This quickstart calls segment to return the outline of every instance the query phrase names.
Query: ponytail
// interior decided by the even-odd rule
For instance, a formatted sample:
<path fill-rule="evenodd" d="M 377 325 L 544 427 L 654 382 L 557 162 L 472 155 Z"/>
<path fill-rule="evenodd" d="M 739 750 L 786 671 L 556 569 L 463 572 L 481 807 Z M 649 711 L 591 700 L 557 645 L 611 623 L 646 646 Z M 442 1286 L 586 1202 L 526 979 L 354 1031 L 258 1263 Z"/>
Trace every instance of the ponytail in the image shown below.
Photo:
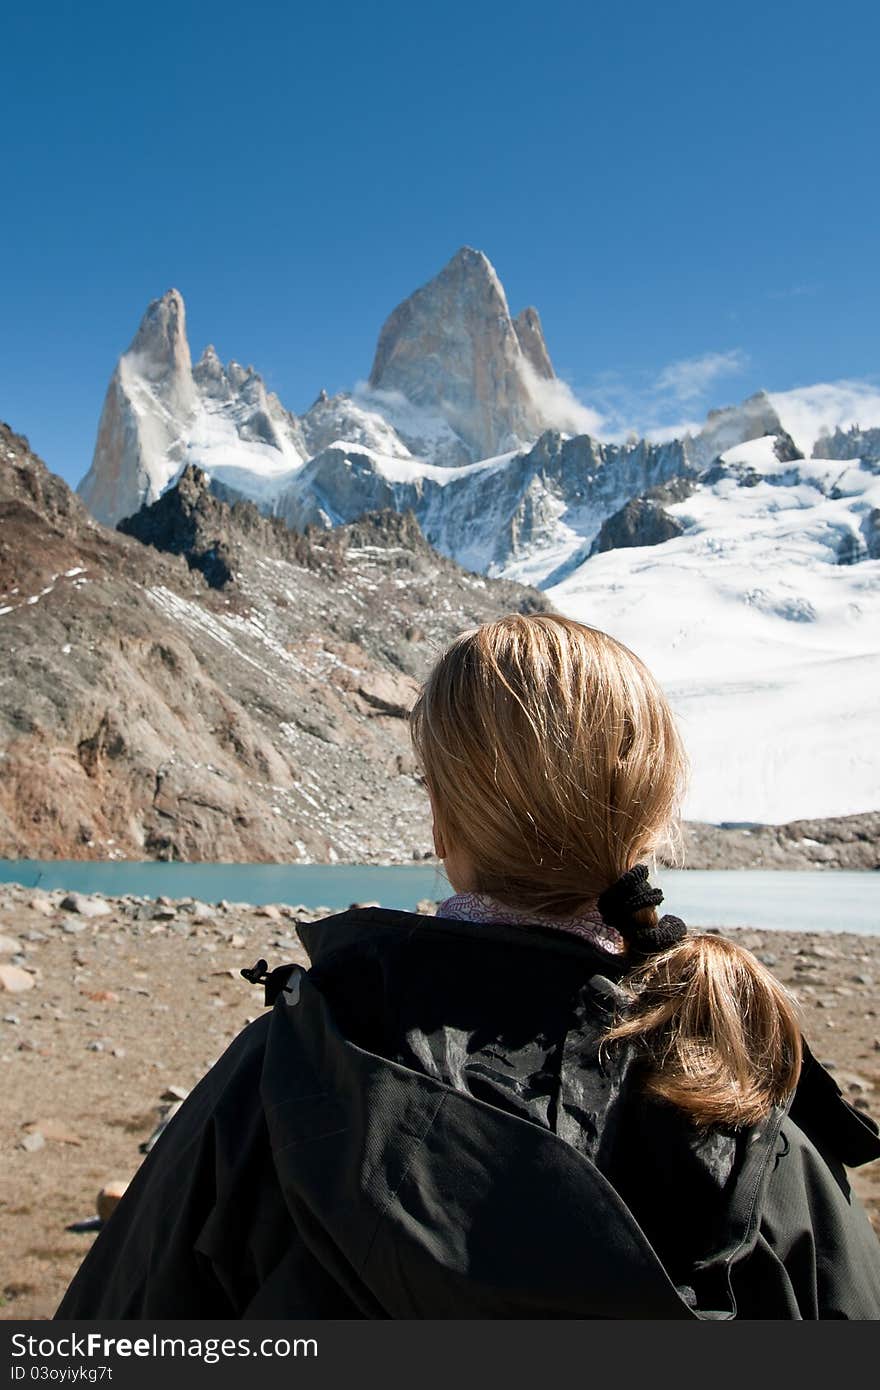
<path fill-rule="evenodd" d="M 644 1056 L 647 1090 L 684 1110 L 699 1124 L 747 1125 L 759 1120 L 794 1089 L 800 1069 L 801 1041 L 793 1000 L 754 957 L 718 936 L 689 936 L 681 919 L 653 911 L 663 898 L 639 860 L 675 843 L 687 761 L 670 707 L 659 685 L 638 657 L 609 635 L 557 614 L 513 614 L 464 633 L 442 654 L 423 687 L 410 717 L 413 742 L 447 845 L 461 850 L 471 866 L 474 890 L 533 912 L 561 918 L 594 909 L 624 937 L 634 968 L 628 977 L 633 1007 L 609 1030 L 607 1042 L 629 1039 Z"/>
<path fill-rule="evenodd" d="M 645 1063 L 645 1092 L 686 1112 L 697 1125 L 750 1126 L 765 1118 L 774 1106 L 784 1103 L 797 1085 L 802 1060 L 802 1039 L 795 1003 L 787 991 L 751 953 L 720 936 L 694 934 L 643 960 L 622 984 L 632 992 L 632 1006 L 607 1032 L 604 1043 L 633 1042 Z M 654 915 L 650 908 L 637 916 Z"/>

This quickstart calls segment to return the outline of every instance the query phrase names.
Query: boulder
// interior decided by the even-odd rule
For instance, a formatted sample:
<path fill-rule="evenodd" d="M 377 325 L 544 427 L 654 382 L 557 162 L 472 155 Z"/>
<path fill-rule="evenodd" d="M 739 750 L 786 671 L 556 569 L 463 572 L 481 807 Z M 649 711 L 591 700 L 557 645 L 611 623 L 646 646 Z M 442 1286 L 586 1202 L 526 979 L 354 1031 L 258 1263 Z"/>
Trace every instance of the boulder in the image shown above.
<path fill-rule="evenodd" d="M 103 898 L 85 895 L 75 892 L 70 892 L 61 900 L 60 908 L 87 917 L 92 918 L 112 914 L 112 908 Z"/>

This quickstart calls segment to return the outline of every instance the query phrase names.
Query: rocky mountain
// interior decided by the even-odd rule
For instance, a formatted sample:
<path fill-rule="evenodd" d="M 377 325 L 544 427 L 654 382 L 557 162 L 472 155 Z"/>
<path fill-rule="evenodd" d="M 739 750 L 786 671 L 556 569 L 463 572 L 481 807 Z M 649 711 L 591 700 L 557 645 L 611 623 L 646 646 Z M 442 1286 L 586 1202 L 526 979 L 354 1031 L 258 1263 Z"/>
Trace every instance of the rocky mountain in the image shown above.
<path fill-rule="evenodd" d="M 310 460 L 278 495 L 275 512 L 295 529 L 309 525 L 332 526 L 351 521 L 365 509 L 386 508 L 413 511 L 430 543 L 469 568 L 498 576 L 519 564 L 542 583 L 574 554 L 583 554 L 605 519 L 629 500 L 654 486 L 693 472 L 686 443 L 604 445 L 586 435 L 571 437 L 549 430 L 530 448 L 465 468 L 414 467 L 405 460 L 391 460 L 370 450 L 334 445 Z"/>
<path fill-rule="evenodd" d="M 858 458 L 865 462 L 880 465 L 880 428 L 871 428 L 863 429 L 855 424 L 845 431 L 838 426 L 833 432 L 824 432 L 817 441 L 815 452 L 817 456 L 832 459 L 846 460 Z"/>
<path fill-rule="evenodd" d="M 414 406 L 444 420 L 461 442 L 460 454 L 437 461 L 456 463 L 475 461 L 514 449 L 535 438 L 548 425 L 534 383 L 555 379 L 536 309 L 528 308 L 515 320 L 511 317 L 505 292 L 492 265 L 483 253 L 464 246 L 435 278 L 394 309 L 382 328 L 369 381 L 372 391 L 399 394 Z M 418 454 L 419 440 L 406 440 Z"/>
<path fill-rule="evenodd" d="M 173 481 L 187 461 L 209 458 L 214 473 L 235 491 L 258 496 L 267 495 L 274 481 L 300 467 L 308 452 L 300 425 L 254 371 L 233 361 L 224 367 L 210 344 L 193 367 L 186 332 L 185 308 L 181 293 L 173 289 L 149 305 L 133 341 L 116 366 L 103 407 L 93 461 L 77 491 L 95 518 L 109 525 L 156 500 Z"/>
<path fill-rule="evenodd" d="M 785 433 L 782 423 L 769 395 L 762 390 L 735 406 L 711 410 L 702 429 L 693 439 L 691 447 L 692 458 L 697 465 L 705 467 L 727 450 L 751 440 L 765 436 L 781 437 Z"/>
<path fill-rule="evenodd" d="M 536 309 L 527 308 L 513 320 L 498 276 L 483 253 L 463 247 L 433 280 L 402 303 L 389 317 L 380 335 L 368 388 L 357 394 L 321 395 L 299 420 L 266 387 L 256 370 L 231 362 L 224 367 L 212 345 L 192 366 L 182 296 L 174 288 L 149 306 L 132 343 L 119 360 L 107 392 L 92 464 L 78 491 L 95 517 L 110 525 L 156 499 L 188 462 L 204 467 L 226 489 L 272 509 L 276 496 L 306 460 L 337 444 L 370 449 L 382 456 L 447 466 L 467 464 L 533 442 L 545 428 L 570 425 L 564 390 L 549 397 L 546 390 L 556 382 Z"/>
<path fill-rule="evenodd" d="M 412 516 L 371 515 L 336 531 L 297 536 L 247 503 L 231 508 L 210 493 L 206 475 L 193 468 L 122 533 L 105 529 L 7 426 L 0 426 L 0 621 L 4 658 L 0 672 L 0 857 L 161 858 L 298 862 L 410 860 L 431 848 L 425 797 L 417 782 L 404 715 L 437 650 L 463 628 L 505 611 L 543 607 L 542 595 L 516 584 L 471 575 L 430 548 Z"/>
<path fill-rule="evenodd" d="M 110 383 L 92 467 L 78 490 L 94 515 L 109 525 L 155 501 L 189 463 L 206 470 L 219 497 L 246 498 L 295 527 L 340 525 L 377 506 L 413 510 L 432 545 L 471 568 L 549 585 L 590 556 L 605 523 L 652 488 L 673 478 L 695 480 L 733 447 L 772 436 L 779 457 L 792 461 L 811 451 L 834 405 L 809 393 L 755 394 L 740 405 L 711 412 L 702 431 L 667 444 L 601 442 L 583 429 L 585 415 L 555 377 L 537 311 L 531 307 L 512 318 L 499 277 L 483 253 L 464 246 L 438 275 L 396 307 L 381 330 L 368 386 L 354 393 L 321 394 L 299 419 L 285 409 L 252 368 L 222 363 L 212 347 L 191 367 L 183 301 L 174 289 L 152 304 Z M 834 437 L 830 449 L 870 447 L 870 431 Z"/>

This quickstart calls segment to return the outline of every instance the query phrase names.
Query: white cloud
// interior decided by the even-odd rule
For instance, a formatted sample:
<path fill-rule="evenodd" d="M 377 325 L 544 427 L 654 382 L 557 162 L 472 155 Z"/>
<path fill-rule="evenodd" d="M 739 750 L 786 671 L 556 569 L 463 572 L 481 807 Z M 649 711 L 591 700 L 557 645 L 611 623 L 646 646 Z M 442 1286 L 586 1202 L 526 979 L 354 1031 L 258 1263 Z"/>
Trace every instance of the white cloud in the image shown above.
<path fill-rule="evenodd" d="M 841 380 L 836 382 L 816 384 L 783 392 L 770 393 L 769 398 L 788 432 L 802 451 L 809 455 L 818 437 L 824 433 L 832 433 L 837 426 L 845 430 L 854 424 L 864 428 L 880 427 L 880 384 L 867 380 Z"/>
<path fill-rule="evenodd" d="M 642 433 L 650 441 L 658 444 L 668 442 L 674 439 L 682 439 L 686 434 L 694 435 L 700 432 L 705 423 L 705 419 L 681 419 L 672 424 L 667 424 L 645 427 Z"/>
<path fill-rule="evenodd" d="M 738 348 L 725 352 L 712 352 L 668 364 L 659 374 L 654 384 L 654 392 L 660 396 L 671 395 L 679 402 L 690 402 L 702 397 L 718 379 L 737 374 L 743 371 L 748 363 L 747 355 Z"/>
<path fill-rule="evenodd" d="M 532 399 L 549 425 L 564 433 L 601 435 L 606 423 L 604 417 L 597 411 L 578 400 L 570 386 L 559 378 L 548 379 L 540 377 L 528 361 L 523 360 L 522 368 L 526 384 Z"/>
<path fill-rule="evenodd" d="M 743 372 L 748 362 L 747 355 L 740 348 L 710 353 L 671 362 L 659 370 L 639 369 L 626 375 L 616 371 L 602 372 L 581 393 L 588 397 L 602 416 L 605 428 L 602 437 L 612 442 L 620 442 L 632 436 L 646 437 L 659 443 L 699 431 L 705 422 L 701 413 L 719 404 L 717 385 L 722 379 Z"/>

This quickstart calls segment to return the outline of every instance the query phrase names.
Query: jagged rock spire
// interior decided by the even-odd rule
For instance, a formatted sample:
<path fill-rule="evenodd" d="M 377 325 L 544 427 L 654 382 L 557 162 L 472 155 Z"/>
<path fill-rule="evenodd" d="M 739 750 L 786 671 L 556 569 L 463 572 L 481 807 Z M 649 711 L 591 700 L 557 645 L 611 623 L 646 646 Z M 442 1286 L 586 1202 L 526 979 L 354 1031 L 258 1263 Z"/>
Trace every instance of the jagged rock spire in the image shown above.
<path fill-rule="evenodd" d="M 77 489 L 92 514 L 108 525 L 137 510 L 143 501 L 153 501 L 175 472 L 183 456 L 183 432 L 195 409 L 196 400 L 183 297 L 173 288 L 149 305 L 129 348 L 117 364 L 106 395 L 91 468 Z"/>
<path fill-rule="evenodd" d="M 550 380 L 554 379 L 555 375 L 544 338 L 540 317 L 536 308 L 528 307 L 520 312 L 514 321 L 514 326 L 521 349 L 539 378 Z"/>
<path fill-rule="evenodd" d="M 392 313 L 381 330 L 369 383 L 372 389 L 399 392 L 417 406 L 436 412 L 457 432 L 475 458 L 486 457 L 536 437 L 549 424 L 536 397 L 534 381 L 554 378 L 536 311 L 527 309 L 515 325 L 500 281 L 489 259 L 480 251 L 463 246 L 433 280 L 406 299 Z"/>

